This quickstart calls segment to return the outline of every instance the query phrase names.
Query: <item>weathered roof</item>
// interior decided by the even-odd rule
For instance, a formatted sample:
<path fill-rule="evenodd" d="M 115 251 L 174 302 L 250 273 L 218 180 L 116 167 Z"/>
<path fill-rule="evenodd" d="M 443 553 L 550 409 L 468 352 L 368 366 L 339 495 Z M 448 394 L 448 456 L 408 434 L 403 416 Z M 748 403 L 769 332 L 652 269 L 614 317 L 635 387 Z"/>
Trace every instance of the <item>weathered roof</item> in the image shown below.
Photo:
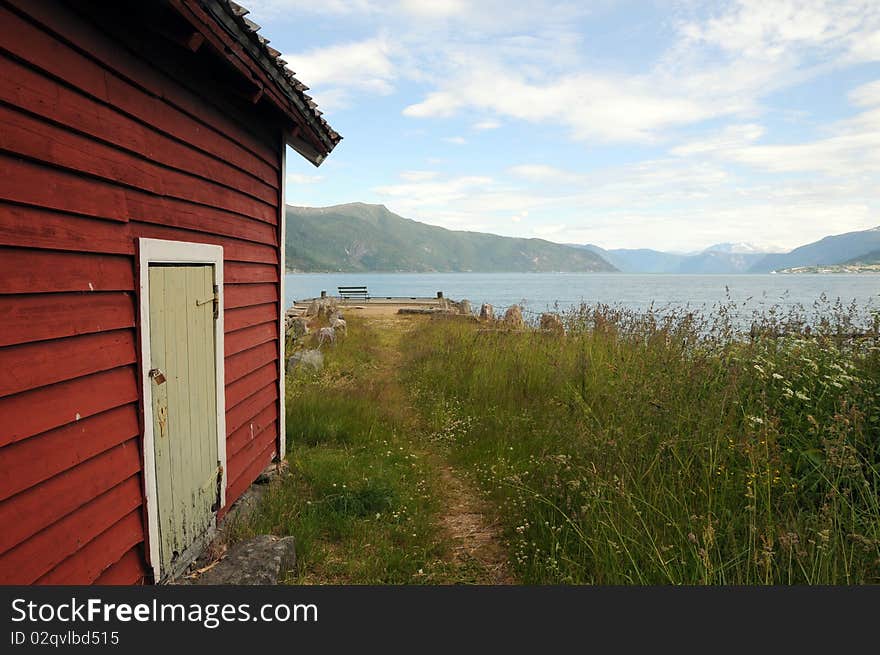
<path fill-rule="evenodd" d="M 280 51 L 269 46 L 270 41 L 257 33 L 262 27 L 246 17 L 249 11 L 232 0 L 200 0 L 199 4 L 222 30 L 235 40 L 259 67 L 276 88 L 289 100 L 291 107 L 282 107 L 286 110 L 293 109 L 315 138 L 304 141 L 297 132 L 291 135 L 290 145 L 317 166 L 343 138 L 325 120 L 313 99 L 306 92 L 309 88 L 295 77 L 295 73 L 287 67 L 287 62 L 282 59 Z M 172 1 L 172 5 L 184 4 Z"/>

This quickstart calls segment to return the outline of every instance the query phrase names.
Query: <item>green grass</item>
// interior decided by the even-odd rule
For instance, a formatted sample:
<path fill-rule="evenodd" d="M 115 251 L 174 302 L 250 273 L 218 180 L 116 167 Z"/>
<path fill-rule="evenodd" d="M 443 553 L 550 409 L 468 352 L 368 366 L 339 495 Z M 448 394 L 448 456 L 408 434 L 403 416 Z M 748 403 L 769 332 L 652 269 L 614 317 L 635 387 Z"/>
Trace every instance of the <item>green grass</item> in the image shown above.
<path fill-rule="evenodd" d="M 264 533 L 296 536 L 298 567 L 290 582 L 369 584 L 429 582 L 446 579 L 444 559 L 448 546 L 437 526 L 438 507 L 435 474 L 419 445 L 411 419 L 390 365 L 396 334 L 379 333 L 358 320 L 349 320 L 349 336 L 325 351 L 326 367 L 319 373 L 301 371 L 289 377 L 286 402 L 290 474 L 272 484 L 257 512 L 234 529 L 233 539 Z"/>
<path fill-rule="evenodd" d="M 753 340 L 738 338 L 731 327 L 730 307 L 721 307 L 707 322 L 690 314 L 667 316 L 586 307 L 566 317 L 570 334 L 563 339 L 539 332 L 493 332 L 458 322 L 432 321 L 409 338 L 404 373 L 432 443 L 442 444 L 453 464 L 475 476 L 495 507 L 511 545 L 511 559 L 519 579 L 526 583 L 674 584 L 847 584 L 880 582 L 880 354 L 876 340 L 850 341 L 833 335 L 852 331 L 847 312 L 829 307 L 807 335 L 803 317 L 766 315 Z M 782 331 L 790 336 L 759 336 Z"/>

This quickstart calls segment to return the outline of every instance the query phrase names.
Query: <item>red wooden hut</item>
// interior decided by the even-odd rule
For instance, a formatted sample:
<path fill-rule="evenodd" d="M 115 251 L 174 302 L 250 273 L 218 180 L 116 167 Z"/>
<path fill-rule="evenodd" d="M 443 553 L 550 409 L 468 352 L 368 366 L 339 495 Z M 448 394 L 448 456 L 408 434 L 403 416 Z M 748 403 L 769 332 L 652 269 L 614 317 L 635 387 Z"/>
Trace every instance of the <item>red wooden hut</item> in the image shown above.
<path fill-rule="evenodd" d="M 136 583 L 166 581 L 190 561 L 219 518 L 285 446 L 282 339 L 285 145 L 318 166 L 340 140 L 298 81 L 241 7 L 227 0 L 0 0 L 0 584 Z"/>

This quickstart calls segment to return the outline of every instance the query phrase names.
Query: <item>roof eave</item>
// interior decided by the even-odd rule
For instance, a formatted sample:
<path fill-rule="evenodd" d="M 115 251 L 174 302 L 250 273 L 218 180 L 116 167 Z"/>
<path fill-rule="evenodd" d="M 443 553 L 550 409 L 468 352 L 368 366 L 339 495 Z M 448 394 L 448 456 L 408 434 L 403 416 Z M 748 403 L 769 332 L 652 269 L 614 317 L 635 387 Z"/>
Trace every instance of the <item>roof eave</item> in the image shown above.
<path fill-rule="evenodd" d="M 261 77 L 272 86 L 276 93 L 262 94 L 290 119 L 291 128 L 285 135 L 285 142 L 314 165 L 319 166 L 335 147 L 342 138 L 322 117 L 316 105 L 305 92 L 308 88 L 294 77 L 293 72 L 286 68 L 277 51 L 268 47 L 269 41 L 257 35 L 258 25 L 244 18 L 248 11 L 230 0 L 204 0 L 194 3 L 183 0 L 169 0 L 169 4 L 191 22 L 196 18 L 194 8 L 200 8 L 221 29 L 223 34 L 235 42 L 258 69 L 259 76 L 251 69 L 249 82 L 254 84 L 256 78 Z M 248 77 L 232 59 L 241 59 L 227 48 L 221 52 L 243 76 Z"/>

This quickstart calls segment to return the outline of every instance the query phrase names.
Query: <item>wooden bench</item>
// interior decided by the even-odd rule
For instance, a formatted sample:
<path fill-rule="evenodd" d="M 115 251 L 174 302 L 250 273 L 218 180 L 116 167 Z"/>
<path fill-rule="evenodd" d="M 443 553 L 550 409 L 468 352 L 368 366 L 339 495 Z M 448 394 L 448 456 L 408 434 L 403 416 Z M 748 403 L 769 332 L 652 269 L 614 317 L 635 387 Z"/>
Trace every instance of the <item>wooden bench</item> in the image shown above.
<path fill-rule="evenodd" d="M 342 299 L 360 299 L 365 300 L 369 298 L 367 288 L 366 286 L 339 286 L 338 289 L 339 294 Z"/>

